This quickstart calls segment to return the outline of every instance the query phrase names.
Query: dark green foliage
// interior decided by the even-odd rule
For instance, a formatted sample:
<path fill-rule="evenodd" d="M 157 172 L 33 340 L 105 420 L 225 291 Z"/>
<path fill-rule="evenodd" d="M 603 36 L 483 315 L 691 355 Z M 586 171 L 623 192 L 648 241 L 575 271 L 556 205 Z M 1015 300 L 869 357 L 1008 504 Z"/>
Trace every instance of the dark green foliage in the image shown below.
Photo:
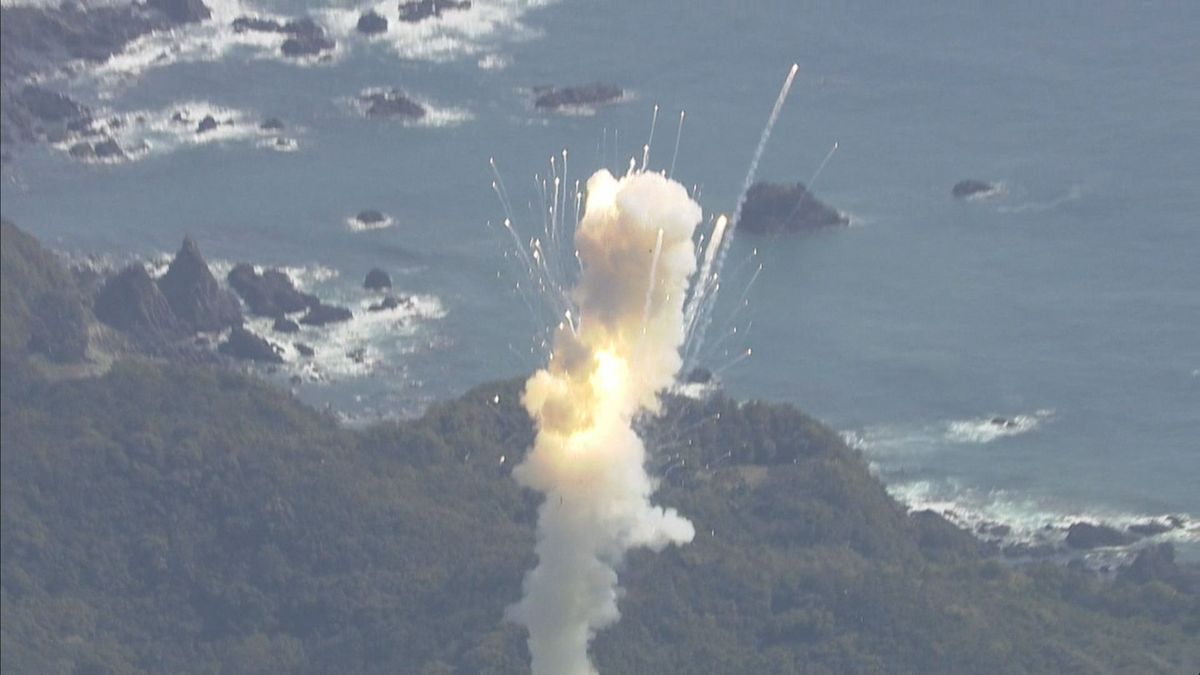
<path fill-rule="evenodd" d="M 434 405 L 422 419 L 353 430 L 260 382 L 218 369 L 119 362 L 102 377 L 50 382 L 8 345 L 11 331 L 30 325 L 26 291 L 59 283 L 47 260 L 10 258 L 10 241 L 37 255 L 6 226 L 0 423 L 0 511 L 3 559 L 0 569 L 0 643 L 6 673 L 232 672 L 511 673 L 528 668 L 523 630 L 501 620 L 533 561 L 536 496 L 520 491 L 508 473 L 533 438 L 517 381 L 482 385 L 457 400 Z M 1087 572 L 1045 565 L 1018 569 L 981 556 L 974 540 L 933 513 L 906 515 L 836 434 L 791 407 L 714 398 L 704 402 L 670 399 L 662 417 L 642 424 L 655 474 L 663 477 L 657 501 L 677 508 L 697 525 L 695 542 L 659 553 L 633 552 L 623 569 L 622 621 L 599 635 L 592 651 L 603 673 L 1071 672 L 1191 672 L 1200 661 L 1200 599 L 1167 550 L 1156 550 L 1114 583 L 1102 583 Z"/>
<path fill-rule="evenodd" d="M 70 274 L 55 255 L 41 246 L 37 240 L 7 221 L 0 222 L 0 300 L 3 304 L 3 320 L 0 324 L 0 348 L 11 353 L 29 350 L 40 353 L 55 361 L 70 362 L 83 358 L 88 344 L 87 311 Z"/>

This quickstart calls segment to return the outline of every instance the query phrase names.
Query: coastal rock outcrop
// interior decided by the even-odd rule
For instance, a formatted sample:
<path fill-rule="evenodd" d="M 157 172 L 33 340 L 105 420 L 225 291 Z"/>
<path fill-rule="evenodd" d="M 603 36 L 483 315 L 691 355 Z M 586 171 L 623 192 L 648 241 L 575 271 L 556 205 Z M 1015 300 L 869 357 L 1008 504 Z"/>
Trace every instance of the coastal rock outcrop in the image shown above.
<path fill-rule="evenodd" d="M 290 277 L 279 270 L 267 269 L 260 274 L 248 263 L 239 263 L 227 275 L 228 284 L 241 296 L 252 314 L 271 317 L 281 317 L 286 314 L 302 311 L 320 303 L 317 297 L 296 289 Z"/>
<path fill-rule="evenodd" d="M 349 309 L 319 302 L 309 308 L 308 312 L 300 318 L 299 324 L 321 326 L 329 324 L 346 321 L 352 318 L 353 314 Z"/>
<path fill-rule="evenodd" d="M 426 114 L 425 108 L 405 95 L 401 90 L 394 89 L 379 91 L 370 91 L 359 96 L 358 100 L 365 116 L 378 118 L 395 117 L 414 119 L 423 118 Z"/>
<path fill-rule="evenodd" d="M 465 10 L 470 9 L 472 5 L 471 0 L 407 0 L 399 3 L 399 19 L 404 22 L 415 23 L 432 17 L 437 19 L 444 11 Z"/>
<path fill-rule="evenodd" d="M 169 304 L 155 282 L 142 264 L 132 264 L 117 274 L 107 279 L 95 299 L 93 309 L 98 319 L 117 329 L 142 336 L 164 339 L 171 339 L 180 335 L 181 327 Z"/>
<path fill-rule="evenodd" d="M 213 275 L 194 240 L 188 235 L 166 271 L 157 284 L 175 315 L 188 330 L 199 332 L 215 331 L 243 323 L 238 298 L 231 292 L 221 287 Z"/>
<path fill-rule="evenodd" d="M 991 183 L 985 181 L 974 179 L 965 179 L 955 184 L 952 188 L 951 192 L 953 197 L 960 199 L 973 199 L 985 197 L 994 194 L 997 190 L 997 186 Z"/>
<path fill-rule="evenodd" d="M 367 274 L 364 280 L 364 288 L 370 290 L 382 290 L 392 287 L 392 281 L 389 275 L 383 270 L 379 268 L 372 268 Z"/>
<path fill-rule="evenodd" d="M 546 110 L 557 110 L 564 107 L 581 106 L 594 106 L 617 102 L 624 96 L 623 90 L 615 85 L 600 83 L 593 83 L 584 85 L 558 88 L 554 87 L 540 87 L 534 89 L 535 100 L 534 104 L 536 108 Z"/>
<path fill-rule="evenodd" d="M 758 234 L 768 234 L 782 232 L 797 232 L 833 226 L 847 226 L 850 218 L 815 198 L 803 183 L 785 184 L 759 182 L 752 185 L 747 193 L 737 228 L 741 231 Z"/>
<path fill-rule="evenodd" d="M 369 10 L 360 16 L 357 22 L 356 29 L 359 33 L 367 35 L 373 35 L 383 33 L 387 31 L 388 25 L 387 19 L 373 10 Z"/>
<path fill-rule="evenodd" d="M 289 20 L 285 22 L 253 16 L 239 16 L 230 23 L 235 32 L 269 32 L 289 35 L 281 46 L 281 51 L 285 56 L 294 57 L 315 55 L 334 48 L 337 44 L 326 35 L 325 29 L 309 17 Z"/>
<path fill-rule="evenodd" d="M 263 338 L 251 332 L 240 326 L 235 326 L 231 331 L 227 339 L 218 345 L 218 352 L 234 358 L 269 363 L 283 363 L 279 348 Z"/>

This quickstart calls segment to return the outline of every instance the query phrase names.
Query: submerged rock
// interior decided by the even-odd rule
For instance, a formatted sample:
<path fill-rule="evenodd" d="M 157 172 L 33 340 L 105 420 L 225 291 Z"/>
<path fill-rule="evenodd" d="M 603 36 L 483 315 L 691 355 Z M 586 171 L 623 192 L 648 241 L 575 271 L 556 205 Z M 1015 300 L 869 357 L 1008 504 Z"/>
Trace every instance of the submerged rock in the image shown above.
<path fill-rule="evenodd" d="M 248 263 L 239 263 L 228 274 L 227 281 L 246 303 L 251 313 L 259 316 L 280 317 L 286 314 L 298 312 L 319 304 L 318 297 L 297 290 L 290 277 L 279 270 L 269 269 L 260 274 Z"/>
<path fill-rule="evenodd" d="M 296 342 L 292 344 L 299 354 L 306 357 L 311 357 L 315 354 L 315 350 L 311 346 L 301 342 Z"/>
<path fill-rule="evenodd" d="M 212 274 L 193 239 L 189 236 L 184 239 L 182 246 L 157 284 L 177 318 L 191 331 L 214 331 L 241 324 L 242 318 L 239 302 L 234 294 L 221 286 Z"/>
<path fill-rule="evenodd" d="M 240 326 L 236 326 L 231 331 L 227 339 L 218 346 L 218 352 L 239 359 L 270 363 L 283 363 L 283 359 L 279 353 L 279 348 L 265 339 L 251 332 Z"/>
<path fill-rule="evenodd" d="M 322 326 L 330 323 L 334 323 L 346 321 L 352 318 L 353 314 L 350 310 L 345 308 L 326 304 L 320 302 L 310 307 L 307 313 L 299 319 L 299 323 L 306 325 L 311 325 Z"/>
<path fill-rule="evenodd" d="M 380 290 L 392 287 L 392 281 L 390 277 L 386 272 L 379 268 L 372 268 L 366 275 L 363 286 L 369 290 Z"/>
<path fill-rule="evenodd" d="M 848 217 L 814 197 L 802 183 L 784 184 L 758 182 L 751 186 L 742 209 L 738 230 L 756 234 L 803 231 L 834 226 L 845 226 L 849 224 Z"/>
<path fill-rule="evenodd" d="M 707 384 L 713 381 L 714 375 L 711 370 L 699 366 L 694 368 L 688 373 L 684 379 L 684 383 L 695 384 Z"/>
<path fill-rule="evenodd" d="M 386 32 L 388 25 L 387 19 L 373 10 L 369 10 L 361 15 L 358 20 L 356 26 L 357 31 L 363 34 L 372 35 Z"/>
<path fill-rule="evenodd" d="M 398 89 L 385 90 L 362 95 L 358 99 L 366 116 L 371 117 L 401 117 L 413 119 L 419 119 L 425 116 L 426 112 L 425 108 L 408 97 Z"/>
<path fill-rule="evenodd" d="M 588 85 L 562 87 L 564 88 L 544 87 L 535 89 L 535 107 L 539 109 L 554 110 L 570 106 L 592 106 L 612 103 L 620 100 L 624 94 L 623 90 L 615 85 L 599 83 L 586 84 Z"/>
<path fill-rule="evenodd" d="M 290 334 L 299 332 L 300 328 L 298 323 L 285 317 L 277 317 L 273 323 L 272 329 L 277 332 Z"/>
<path fill-rule="evenodd" d="M 1133 542 L 1137 537 L 1122 532 L 1112 527 L 1084 522 L 1076 522 L 1069 527 L 1065 542 L 1068 547 L 1075 549 L 1087 549 L 1125 545 Z"/>
<path fill-rule="evenodd" d="M 969 199 L 987 196 L 998 190 L 994 184 L 975 179 L 965 179 L 955 184 L 952 189 L 952 194 L 955 198 L 964 199 Z"/>
<path fill-rule="evenodd" d="M 259 128 L 266 131 L 279 131 L 284 129 L 284 124 L 278 117 L 270 117 L 260 123 Z"/>
<path fill-rule="evenodd" d="M 404 22 L 415 23 L 431 17 L 440 17 L 443 12 L 457 10 L 466 10 L 471 8 L 472 4 L 470 0 L 410 0 L 399 3 L 399 19 Z"/>

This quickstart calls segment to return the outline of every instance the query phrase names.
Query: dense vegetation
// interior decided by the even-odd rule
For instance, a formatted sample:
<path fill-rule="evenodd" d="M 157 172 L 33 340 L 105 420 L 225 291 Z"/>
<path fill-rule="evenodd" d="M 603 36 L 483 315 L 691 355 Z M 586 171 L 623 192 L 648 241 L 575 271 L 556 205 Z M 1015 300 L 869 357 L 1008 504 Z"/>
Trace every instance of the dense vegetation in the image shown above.
<path fill-rule="evenodd" d="M 521 628 L 502 622 L 503 608 L 519 597 L 522 574 L 531 566 L 536 499 L 518 488 L 507 472 L 532 438 L 528 420 L 518 404 L 519 382 L 485 384 L 457 400 L 434 405 L 422 419 L 352 430 L 265 384 L 221 369 L 125 359 L 100 377 L 50 381 L 21 338 L 10 341 L 9 320 L 39 313 L 25 293 L 36 273 L 10 278 L 10 238 L 5 230 L 4 361 L 0 391 L 2 549 L 0 644 L 5 671 L 33 673 L 198 672 L 522 672 L 528 660 Z M 704 402 L 671 401 L 667 415 L 646 425 L 663 482 L 658 501 L 677 507 L 697 524 L 698 538 L 687 547 L 631 556 L 624 572 L 623 620 L 597 638 L 593 651 L 603 673 L 855 672 L 1191 672 L 1200 662 L 1200 600 L 1192 588 L 1151 578 L 1104 583 L 1083 570 L 1041 565 L 1018 569 L 981 556 L 974 539 L 933 515 L 908 516 L 869 474 L 862 459 L 830 431 L 791 407 L 733 401 L 719 396 Z"/>

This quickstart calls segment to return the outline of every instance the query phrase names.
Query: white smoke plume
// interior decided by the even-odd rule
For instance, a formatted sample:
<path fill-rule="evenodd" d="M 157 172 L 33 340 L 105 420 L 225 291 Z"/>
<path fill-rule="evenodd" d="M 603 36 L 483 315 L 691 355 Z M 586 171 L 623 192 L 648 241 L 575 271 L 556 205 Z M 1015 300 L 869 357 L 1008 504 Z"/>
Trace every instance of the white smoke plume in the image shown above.
<path fill-rule="evenodd" d="M 588 645 L 595 633 L 619 619 L 617 567 L 630 548 L 647 547 L 657 551 L 669 544 L 686 544 L 695 536 L 692 524 L 677 512 L 650 504 L 656 482 L 645 472 L 646 449 L 632 427 L 637 415 L 659 411 L 659 393 L 672 384 L 682 364 L 679 349 L 685 338 L 683 306 L 690 278 L 696 270 L 693 233 L 703 214 L 682 185 L 655 173 L 632 172 L 619 180 L 603 169 L 587 182 L 586 210 L 575 235 L 581 274 L 572 296 L 579 315 L 562 323 L 555 334 L 550 363 L 527 380 L 523 401 L 538 430 L 534 446 L 513 474 L 520 483 L 547 496 L 539 510 L 536 552 L 539 564 L 525 578 L 523 600 L 508 609 L 508 618 L 527 626 L 534 674 L 573 675 L 597 672 L 588 657 Z"/>

